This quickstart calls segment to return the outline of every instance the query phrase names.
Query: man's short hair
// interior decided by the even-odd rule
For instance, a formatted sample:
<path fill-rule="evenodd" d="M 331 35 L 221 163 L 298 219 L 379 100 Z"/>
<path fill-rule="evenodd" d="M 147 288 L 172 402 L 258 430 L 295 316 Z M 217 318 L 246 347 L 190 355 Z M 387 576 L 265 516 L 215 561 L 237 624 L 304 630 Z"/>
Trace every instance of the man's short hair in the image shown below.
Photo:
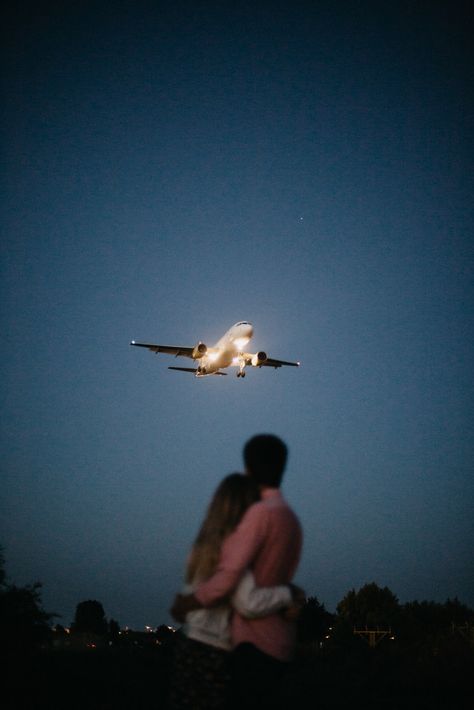
<path fill-rule="evenodd" d="M 260 434 L 251 438 L 245 445 L 243 453 L 244 461 L 248 472 L 258 484 L 269 487 L 277 488 L 280 486 L 287 459 L 288 451 L 286 444 L 277 436 L 269 434 Z"/>

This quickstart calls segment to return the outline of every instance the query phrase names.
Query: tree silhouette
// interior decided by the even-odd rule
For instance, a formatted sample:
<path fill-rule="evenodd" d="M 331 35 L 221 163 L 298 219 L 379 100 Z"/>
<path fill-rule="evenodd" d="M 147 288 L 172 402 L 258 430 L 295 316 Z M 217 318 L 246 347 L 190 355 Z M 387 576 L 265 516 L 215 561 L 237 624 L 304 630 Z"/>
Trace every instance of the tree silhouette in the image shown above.
<path fill-rule="evenodd" d="M 0 546 L 0 589 L 1 591 L 6 584 L 5 560 L 3 547 Z"/>
<path fill-rule="evenodd" d="M 102 604 L 95 600 L 88 600 L 82 602 L 77 605 L 72 629 L 74 632 L 93 633 L 101 636 L 106 634 L 108 630 L 108 625 L 105 617 L 105 613 Z"/>
<path fill-rule="evenodd" d="M 444 604 L 428 601 L 414 601 L 403 604 L 400 625 L 403 638 L 408 641 L 415 642 L 421 642 L 430 640 L 452 633 L 453 629 L 468 625 L 472 625 L 474 621 L 474 612 L 456 598 L 452 600 L 448 599 Z"/>
<path fill-rule="evenodd" d="M 8 648 L 15 650 L 24 650 L 42 643 L 49 637 L 50 631 L 49 621 L 57 614 L 47 613 L 42 607 L 41 594 L 41 583 L 20 587 L 16 585 L 7 583 L 4 562 L 3 549 L 0 548 L 0 628 L 2 632 L 2 636 Z"/>
<path fill-rule="evenodd" d="M 117 637 L 119 635 L 120 631 L 120 627 L 119 623 L 115 620 L 114 619 L 110 619 L 108 627 L 109 634 L 113 637 Z"/>
<path fill-rule="evenodd" d="M 319 603 L 317 597 L 309 597 L 302 608 L 297 622 L 298 634 L 298 640 L 303 643 L 312 642 L 319 642 L 326 636 L 334 618 L 333 615 L 326 611 L 324 604 Z"/>
<path fill-rule="evenodd" d="M 396 622 L 399 616 L 400 608 L 397 597 L 386 587 L 380 588 L 376 583 L 372 582 L 363 586 L 357 593 L 353 588 L 337 606 L 337 612 L 341 620 L 353 626 L 365 626 L 373 628 L 379 626 L 390 626 Z"/>

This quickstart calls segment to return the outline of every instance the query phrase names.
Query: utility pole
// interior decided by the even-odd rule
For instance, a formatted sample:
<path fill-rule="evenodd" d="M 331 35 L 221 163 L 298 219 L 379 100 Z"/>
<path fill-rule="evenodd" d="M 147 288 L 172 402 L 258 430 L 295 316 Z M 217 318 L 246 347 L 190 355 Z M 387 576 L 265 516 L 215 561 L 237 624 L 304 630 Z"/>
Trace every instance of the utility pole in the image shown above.
<path fill-rule="evenodd" d="M 358 629 L 355 627 L 353 628 L 354 634 L 356 634 L 367 640 L 371 648 L 375 648 L 376 646 L 385 636 L 390 635 L 390 638 L 393 640 L 392 632 L 391 627 L 387 629 L 381 629 L 378 627 L 375 629 L 369 629 L 366 625 L 365 629 Z"/>

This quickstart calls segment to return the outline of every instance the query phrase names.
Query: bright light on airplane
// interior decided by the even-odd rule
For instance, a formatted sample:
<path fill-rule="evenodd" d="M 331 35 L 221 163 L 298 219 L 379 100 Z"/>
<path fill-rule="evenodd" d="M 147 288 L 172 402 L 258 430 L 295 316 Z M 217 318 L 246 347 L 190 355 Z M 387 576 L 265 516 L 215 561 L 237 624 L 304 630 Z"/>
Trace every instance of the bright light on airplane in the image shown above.
<path fill-rule="evenodd" d="M 155 353 L 163 353 L 190 358 L 195 361 L 197 366 L 193 367 L 182 367 L 170 366 L 169 369 L 195 373 L 196 377 L 201 377 L 209 375 L 227 375 L 221 370 L 231 366 L 238 367 L 237 377 L 243 378 L 246 374 L 245 370 L 246 366 L 255 367 L 272 367 L 276 369 L 285 366 L 299 366 L 300 362 L 291 362 L 269 358 L 263 350 L 254 353 L 244 352 L 243 348 L 247 345 L 253 334 L 253 326 L 247 321 L 241 321 L 230 328 L 214 347 L 208 347 L 202 341 L 198 341 L 197 345 L 184 347 L 141 343 L 134 341 L 129 344 L 140 347 L 144 347 Z"/>

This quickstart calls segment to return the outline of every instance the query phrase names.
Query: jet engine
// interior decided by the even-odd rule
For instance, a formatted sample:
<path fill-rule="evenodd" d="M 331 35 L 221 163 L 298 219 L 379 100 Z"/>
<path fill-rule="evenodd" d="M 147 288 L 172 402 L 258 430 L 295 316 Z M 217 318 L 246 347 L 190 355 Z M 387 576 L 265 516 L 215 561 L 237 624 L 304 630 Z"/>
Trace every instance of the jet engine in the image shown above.
<path fill-rule="evenodd" d="M 260 351 L 252 356 L 251 362 L 252 366 L 256 367 L 260 367 L 261 366 L 265 363 L 267 359 L 267 355 L 264 351 Z"/>
<path fill-rule="evenodd" d="M 199 359 L 201 358 L 205 355 L 207 351 L 207 347 L 204 343 L 200 342 L 194 347 L 192 354 L 192 358 L 195 359 Z"/>

